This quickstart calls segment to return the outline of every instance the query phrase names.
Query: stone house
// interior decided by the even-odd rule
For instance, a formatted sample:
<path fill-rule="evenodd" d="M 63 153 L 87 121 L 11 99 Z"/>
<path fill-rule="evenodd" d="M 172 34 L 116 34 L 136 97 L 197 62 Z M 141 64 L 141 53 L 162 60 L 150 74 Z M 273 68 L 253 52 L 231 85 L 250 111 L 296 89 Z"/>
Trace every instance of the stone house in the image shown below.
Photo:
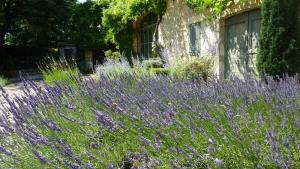
<path fill-rule="evenodd" d="M 256 68 L 256 58 L 262 17 L 261 16 L 261 0 L 250 0 L 245 4 L 239 3 L 239 0 L 232 0 L 225 11 L 216 19 L 208 21 L 209 12 L 198 13 L 187 6 L 184 0 L 169 0 L 166 11 L 162 17 L 161 22 L 157 22 L 157 16 L 150 14 L 140 19 L 133 23 L 133 27 L 140 29 L 138 36 L 134 37 L 133 46 L 133 51 L 147 57 L 151 57 L 152 46 L 154 41 L 158 42 L 169 53 L 169 57 L 188 56 L 192 55 L 201 57 L 207 55 L 213 54 L 214 66 L 214 73 L 221 78 L 225 78 L 233 74 L 242 77 L 244 73 L 252 73 L 257 74 Z"/>

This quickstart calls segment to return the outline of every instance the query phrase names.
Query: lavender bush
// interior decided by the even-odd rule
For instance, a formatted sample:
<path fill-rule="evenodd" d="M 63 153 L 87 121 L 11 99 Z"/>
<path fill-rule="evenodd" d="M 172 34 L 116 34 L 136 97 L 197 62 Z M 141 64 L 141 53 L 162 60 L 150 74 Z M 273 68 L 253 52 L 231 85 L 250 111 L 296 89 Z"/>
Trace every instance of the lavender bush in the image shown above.
<path fill-rule="evenodd" d="M 131 67 L 129 63 L 125 58 L 126 57 L 122 57 L 120 60 L 108 59 L 107 58 L 103 65 L 98 65 L 96 68 L 96 75 L 105 76 L 111 78 L 116 78 L 125 74 L 128 74 L 135 75 L 135 77 L 140 76 L 152 76 L 155 74 L 154 73 L 148 70 L 146 66 L 144 66 L 143 62 L 133 58 L 133 67 Z"/>
<path fill-rule="evenodd" d="M 53 84 L 56 82 L 66 82 L 70 84 L 74 83 L 70 75 L 75 76 L 77 77 L 79 73 L 79 70 L 76 63 L 75 59 L 71 59 L 67 60 L 66 58 L 62 58 L 58 60 L 53 59 L 53 58 L 50 57 L 46 59 L 45 63 L 41 63 L 39 66 L 39 68 L 42 73 L 44 81 L 49 84 Z M 77 84 L 72 84 L 75 85 Z"/>
<path fill-rule="evenodd" d="M 113 79 L 102 75 L 98 83 L 92 79 L 86 81 L 76 78 L 77 87 L 67 84 L 46 85 L 43 90 L 30 81 L 24 81 L 24 96 L 11 100 L 6 95 L 3 89 L 2 93 L 6 98 L 9 105 L 1 108 L 4 113 L 1 117 L 0 124 L 0 168 L 70 168 L 74 169 L 87 168 L 191 168 L 300 168 L 300 120 L 299 83 L 296 78 L 288 77 L 275 81 L 270 78 L 263 81 L 250 77 L 245 80 L 234 78 L 222 81 L 214 79 L 209 79 L 204 82 L 194 81 L 164 76 L 146 76 L 137 78 L 132 74 L 125 74 Z M 12 120 L 8 118 L 12 113 Z"/>

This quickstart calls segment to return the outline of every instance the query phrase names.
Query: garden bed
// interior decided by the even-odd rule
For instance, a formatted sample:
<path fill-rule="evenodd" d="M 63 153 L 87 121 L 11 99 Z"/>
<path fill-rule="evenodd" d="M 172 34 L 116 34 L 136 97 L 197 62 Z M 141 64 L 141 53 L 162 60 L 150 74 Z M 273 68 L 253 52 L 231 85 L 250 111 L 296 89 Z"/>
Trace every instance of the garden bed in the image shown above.
<path fill-rule="evenodd" d="M 299 84 L 296 78 L 288 77 L 279 81 L 275 81 L 270 78 L 263 82 L 250 77 L 245 80 L 234 78 L 222 81 L 215 79 L 209 79 L 205 81 L 196 81 L 168 76 L 139 76 L 124 74 L 116 78 L 112 78 L 102 76 L 96 82 L 92 79 L 83 81 L 73 76 L 75 84 L 59 83 L 41 89 L 31 82 L 26 82 L 25 96 L 10 102 L 6 112 L 12 113 L 16 124 L 12 127 L 5 117 L 1 116 L 0 125 L 7 130 L 0 132 L 0 166 L 6 168 L 142 168 L 288 168 L 300 168 L 299 140 L 300 120 Z"/>

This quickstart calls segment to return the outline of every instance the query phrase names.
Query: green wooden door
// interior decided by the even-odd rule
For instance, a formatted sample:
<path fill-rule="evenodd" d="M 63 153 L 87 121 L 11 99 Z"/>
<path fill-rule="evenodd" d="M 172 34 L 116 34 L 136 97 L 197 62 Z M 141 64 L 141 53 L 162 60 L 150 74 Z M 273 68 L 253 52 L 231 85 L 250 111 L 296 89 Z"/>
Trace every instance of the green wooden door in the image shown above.
<path fill-rule="evenodd" d="M 227 77 L 233 75 L 235 75 L 242 78 L 245 74 L 249 74 L 249 73 L 257 75 L 256 66 L 256 58 L 258 47 L 258 43 L 260 31 L 261 23 L 261 17 L 260 10 L 255 10 L 253 11 L 247 12 L 230 18 L 226 20 L 225 25 L 225 40 L 226 44 L 225 45 L 226 49 L 225 58 L 225 76 Z"/>

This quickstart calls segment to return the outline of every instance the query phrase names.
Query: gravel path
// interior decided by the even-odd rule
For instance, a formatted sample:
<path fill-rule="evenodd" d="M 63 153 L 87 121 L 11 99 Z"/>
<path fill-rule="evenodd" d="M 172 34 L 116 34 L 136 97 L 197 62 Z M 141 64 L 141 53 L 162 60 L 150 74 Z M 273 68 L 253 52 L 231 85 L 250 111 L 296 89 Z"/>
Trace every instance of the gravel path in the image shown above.
<path fill-rule="evenodd" d="M 17 96 L 22 96 L 23 94 L 23 90 L 22 92 L 23 87 L 24 87 L 22 82 L 15 82 L 17 83 L 13 83 L 3 87 L 7 94 L 8 94 L 9 98 L 13 99 Z M 6 105 L 7 105 L 6 101 L 2 95 L 2 93 L 0 93 L 0 107 L 2 107 Z M 40 81 L 36 81 L 36 82 L 39 86 L 41 83 Z M 0 110 L 0 115 L 1 113 L 1 108 Z M 2 92 L 1 90 L 0 92 Z"/>
<path fill-rule="evenodd" d="M 15 96 L 19 96 L 23 94 L 22 89 L 23 85 L 22 82 L 17 82 L 19 83 L 13 83 L 2 88 L 4 88 L 4 89 L 7 93 L 9 97 L 9 98 L 13 99 Z M 4 114 L 3 113 L 6 113 L 1 110 L 3 109 L 2 108 L 7 105 L 5 98 L 2 95 L 2 93 L 0 93 L 0 116 Z M 6 117 L 11 115 L 5 114 L 6 118 L 12 119 L 12 117 Z M 2 129 L 4 128 L 0 127 L 0 131 L 4 130 Z M 2 92 L 1 89 L 0 92 Z M 12 123 L 14 122 L 12 121 L 11 121 Z"/>
<path fill-rule="evenodd" d="M 5 91 L 6 91 L 10 98 L 14 98 L 17 95 L 22 95 L 22 84 L 20 81 L 19 83 L 15 83 L 8 85 L 4 87 Z M 6 102 L 2 95 L 2 93 L 0 95 L 0 106 L 2 106 L 6 104 Z M 3 91 L 0 91 L 1 92 Z"/>
<path fill-rule="evenodd" d="M 11 99 L 15 98 L 15 96 L 22 96 L 23 94 L 22 90 L 23 86 L 23 83 L 19 81 L 8 85 L 4 87 L 3 87 Z M 7 104 L 5 100 L 2 95 L 2 93 L 0 93 L 0 107 L 3 106 L 5 106 Z M 85 80 L 89 80 L 91 78 L 96 79 L 96 76 L 94 75 L 88 75 L 86 76 L 82 76 L 82 79 Z M 37 80 L 34 80 L 37 85 L 42 86 L 42 82 L 41 77 L 39 80 L 37 77 Z M 0 115 L 1 113 L 1 108 L 0 110 Z M 1 89 L 0 92 L 2 92 Z"/>

